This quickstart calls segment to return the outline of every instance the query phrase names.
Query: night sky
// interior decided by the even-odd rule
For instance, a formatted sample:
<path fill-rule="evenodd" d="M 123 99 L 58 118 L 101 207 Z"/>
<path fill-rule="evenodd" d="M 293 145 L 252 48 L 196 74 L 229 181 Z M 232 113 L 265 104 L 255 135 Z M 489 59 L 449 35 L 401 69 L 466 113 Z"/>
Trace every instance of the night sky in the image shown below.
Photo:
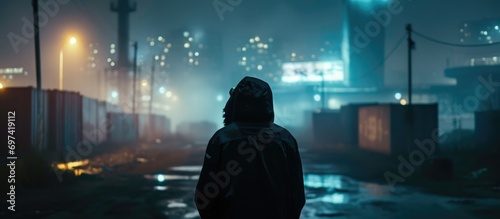
<path fill-rule="evenodd" d="M 131 26 L 130 39 L 145 44 L 146 36 L 157 36 L 172 30 L 187 28 L 222 32 L 225 51 L 233 51 L 238 40 L 257 35 L 279 36 L 286 44 L 300 52 L 308 47 L 318 45 L 324 40 L 329 39 L 336 43 L 336 37 L 340 36 L 340 0 L 245 0 L 232 11 L 224 14 L 224 21 L 220 20 L 214 8 L 211 0 L 140 0 L 138 4 L 138 10 L 131 15 Z M 69 33 L 75 33 L 87 41 L 98 42 L 105 46 L 116 41 L 117 15 L 109 11 L 109 0 L 73 0 L 61 6 L 57 14 L 49 20 L 47 25 L 41 28 L 42 69 L 44 84 L 44 88 L 52 88 L 57 86 L 58 43 Z M 499 0 L 400 0 L 404 9 L 402 13 L 394 16 L 391 23 L 386 29 L 386 52 L 392 48 L 397 40 L 405 33 L 404 26 L 411 22 L 415 30 L 443 41 L 459 43 L 459 26 L 462 22 L 498 16 Z M 27 44 L 20 44 L 18 54 L 13 49 L 7 36 L 10 31 L 20 35 L 24 17 L 31 19 L 31 0 L 19 0 L 13 1 L 1 0 L 0 15 L 0 68 L 15 67 L 24 67 L 30 75 L 34 75 L 34 41 L 30 38 Z M 417 45 L 415 56 L 415 83 L 434 84 L 454 82 L 445 79 L 443 73 L 448 59 L 455 59 L 454 53 L 476 53 L 478 49 L 460 49 L 432 44 L 415 37 Z M 406 76 L 406 43 L 386 63 L 386 84 L 404 84 Z M 30 77 L 20 85 L 34 85 L 34 77 Z M 494 51 L 496 47 L 487 48 Z"/>

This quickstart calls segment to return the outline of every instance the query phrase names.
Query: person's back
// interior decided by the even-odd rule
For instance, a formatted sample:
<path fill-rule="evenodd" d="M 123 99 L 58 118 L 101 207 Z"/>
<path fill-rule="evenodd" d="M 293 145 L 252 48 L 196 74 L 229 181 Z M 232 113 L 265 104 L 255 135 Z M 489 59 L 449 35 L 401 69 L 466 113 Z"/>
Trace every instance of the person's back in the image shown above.
<path fill-rule="evenodd" d="M 195 201 L 202 219 L 212 218 L 223 219 L 229 218 L 240 219 L 251 218 L 298 219 L 305 201 L 301 161 L 296 140 L 287 130 L 273 123 L 274 117 L 271 89 L 267 83 L 256 78 L 246 77 L 238 85 L 232 93 L 224 110 L 225 114 L 225 127 L 216 132 L 208 144 L 203 167 L 197 187 Z"/>

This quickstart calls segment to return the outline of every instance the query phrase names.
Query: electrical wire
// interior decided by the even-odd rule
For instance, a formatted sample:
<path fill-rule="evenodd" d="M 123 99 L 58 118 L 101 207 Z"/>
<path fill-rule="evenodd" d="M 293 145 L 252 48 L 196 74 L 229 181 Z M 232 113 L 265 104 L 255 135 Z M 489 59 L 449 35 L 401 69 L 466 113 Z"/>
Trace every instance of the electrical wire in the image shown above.
<path fill-rule="evenodd" d="M 422 38 L 435 43 L 444 45 L 448 46 L 461 47 L 484 47 L 500 45 L 500 42 L 491 43 L 487 44 L 461 44 L 451 43 L 439 40 L 433 38 L 420 33 L 413 30 L 412 33 Z"/>

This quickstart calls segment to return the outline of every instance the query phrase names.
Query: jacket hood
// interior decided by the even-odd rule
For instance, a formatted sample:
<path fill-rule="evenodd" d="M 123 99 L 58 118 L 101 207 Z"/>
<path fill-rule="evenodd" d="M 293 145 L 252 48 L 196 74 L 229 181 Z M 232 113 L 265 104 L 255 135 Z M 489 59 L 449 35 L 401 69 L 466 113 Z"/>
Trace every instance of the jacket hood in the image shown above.
<path fill-rule="evenodd" d="M 244 77 L 234 89 L 224 109 L 224 124 L 227 125 L 232 122 L 261 123 L 270 123 L 274 122 L 273 98 L 272 91 L 268 83 L 260 79 L 252 77 Z"/>

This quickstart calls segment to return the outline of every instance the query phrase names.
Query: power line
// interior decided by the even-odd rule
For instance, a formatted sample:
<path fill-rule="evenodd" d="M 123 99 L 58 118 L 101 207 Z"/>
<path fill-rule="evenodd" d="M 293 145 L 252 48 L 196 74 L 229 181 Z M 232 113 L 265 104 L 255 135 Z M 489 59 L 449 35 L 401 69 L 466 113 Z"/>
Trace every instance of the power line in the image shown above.
<path fill-rule="evenodd" d="M 363 78 L 365 75 L 372 74 L 376 71 L 387 62 L 388 59 L 392 56 L 405 40 L 407 36 L 406 32 L 397 42 L 394 47 L 390 50 L 389 49 L 389 53 L 384 57 L 380 63 L 375 66 L 372 70 L 356 77 L 354 78 Z"/>
<path fill-rule="evenodd" d="M 375 71 L 383 65 L 395 52 L 401 45 L 403 43 L 407 36 L 406 32 L 397 43 L 384 58 L 372 71 L 373 72 Z"/>
<path fill-rule="evenodd" d="M 413 30 L 412 33 L 413 33 L 418 36 L 425 39 L 435 43 L 449 46 L 460 47 L 484 47 L 500 45 L 500 42 L 491 43 L 487 44 L 474 44 L 476 45 L 468 44 L 461 44 L 451 43 L 439 40 L 433 38 L 420 33 Z"/>

